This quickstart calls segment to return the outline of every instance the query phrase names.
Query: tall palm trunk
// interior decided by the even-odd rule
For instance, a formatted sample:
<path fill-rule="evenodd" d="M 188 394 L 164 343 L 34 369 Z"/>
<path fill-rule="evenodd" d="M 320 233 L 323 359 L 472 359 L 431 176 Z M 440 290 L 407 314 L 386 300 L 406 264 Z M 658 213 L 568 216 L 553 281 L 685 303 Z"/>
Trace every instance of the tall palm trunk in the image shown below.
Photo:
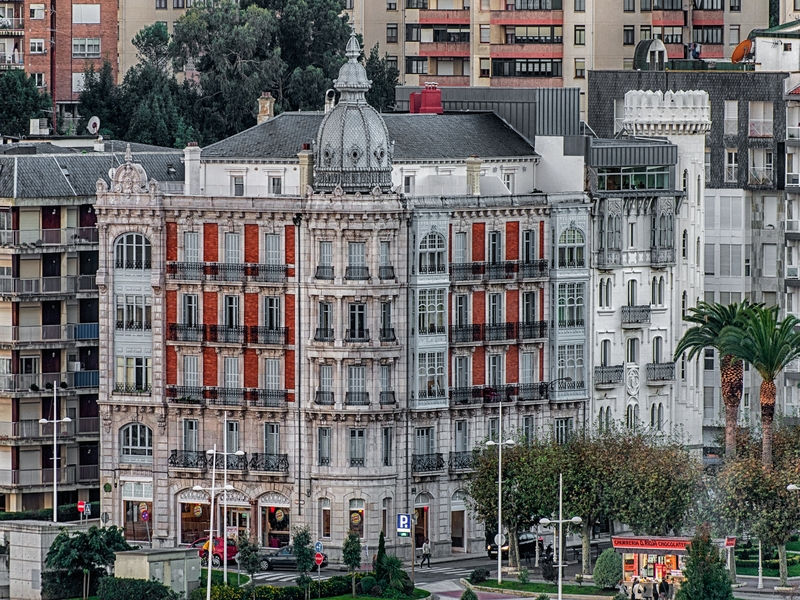
<path fill-rule="evenodd" d="M 776 395 L 776 386 L 774 381 L 762 381 L 760 388 L 760 399 L 762 430 L 762 465 L 767 469 L 772 469 L 773 420 L 774 418 Z"/>
<path fill-rule="evenodd" d="M 720 365 L 721 390 L 725 407 L 725 455 L 728 462 L 736 456 L 736 437 L 738 422 L 738 413 L 743 387 L 743 361 L 735 361 L 734 355 L 727 355 L 722 358 Z"/>

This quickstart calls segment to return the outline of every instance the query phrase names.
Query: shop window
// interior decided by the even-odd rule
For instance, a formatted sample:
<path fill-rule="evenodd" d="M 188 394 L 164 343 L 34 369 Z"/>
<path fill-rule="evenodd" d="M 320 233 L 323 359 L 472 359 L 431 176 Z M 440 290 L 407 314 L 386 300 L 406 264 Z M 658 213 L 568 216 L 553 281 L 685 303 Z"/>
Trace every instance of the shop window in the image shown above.
<path fill-rule="evenodd" d="M 365 512 L 365 501 L 362 499 L 351 499 L 349 502 L 349 522 L 350 532 L 356 534 L 363 539 L 365 530 L 364 526 Z"/>
<path fill-rule="evenodd" d="M 122 487 L 122 495 L 125 514 L 125 539 L 133 541 L 149 541 L 152 536 L 152 530 L 153 524 L 152 520 L 145 522 L 142 518 L 142 514 L 145 510 L 152 516 L 152 483 L 134 482 L 123 482 Z"/>

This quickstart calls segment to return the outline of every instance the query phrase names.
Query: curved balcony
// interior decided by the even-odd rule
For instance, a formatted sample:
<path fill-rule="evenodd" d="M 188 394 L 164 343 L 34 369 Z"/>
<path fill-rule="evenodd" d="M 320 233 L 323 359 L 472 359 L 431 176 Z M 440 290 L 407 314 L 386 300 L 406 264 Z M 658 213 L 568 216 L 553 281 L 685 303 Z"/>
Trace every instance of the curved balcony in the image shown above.
<path fill-rule="evenodd" d="M 172 450 L 168 460 L 168 466 L 172 468 L 187 469 L 195 469 L 204 470 L 207 468 L 208 460 L 206 452 L 202 451 L 190 451 Z"/>
<path fill-rule="evenodd" d="M 288 473 L 289 469 L 288 454 L 277 454 L 253 453 L 249 463 L 249 467 L 250 471 L 263 472 L 269 472 Z"/>
<path fill-rule="evenodd" d="M 368 406 L 370 403 L 369 392 L 361 391 L 347 391 L 345 397 L 345 405 L 350 406 Z"/>
<path fill-rule="evenodd" d="M 665 384 L 675 380 L 675 362 L 669 362 L 667 363 L 648 363 L 646 366 L 646 375 L 648 384 L 657 385 Z"/>
<path fill-rule="evenodd" d="M 315 398 L 314 403 L 318 405 L 327 406 L 334 406 L 334 392 L 330 391 L 322 391 L 318 390 L 315 394 Z"/>
<path fill-rule="evenodd" d="M 650 305 L 637 305 L 635 306 L 623 306 L 621 312 L 621 323 L 624 328 L 638 328 L 645 324 L 649 324 L 650 322 L 651 309 Z"/>
<path fill-rule="evenodd" d="M 460 452 L 449 452 L 448 469 L 451 471 L 469 471 L 473 469 L 474 461 L 474 455 L 472 451 L 464 451 Z"/>
<path fill-rule="evenodd" d="M 412 472 L 419 473 L 443 471 L 445 467 L 445 462 L 442 453 L 434 453 L 430 454 L 412 454 Z"/>
<path fill-rule="evenodd" d="M 615 365 L 613 366 L 596 366 L 594 369 L 594 379 L 595 387 L 601 388 L 604 387 L 614 387 L 623 383 L 624 377 L 624 365 Z"/>

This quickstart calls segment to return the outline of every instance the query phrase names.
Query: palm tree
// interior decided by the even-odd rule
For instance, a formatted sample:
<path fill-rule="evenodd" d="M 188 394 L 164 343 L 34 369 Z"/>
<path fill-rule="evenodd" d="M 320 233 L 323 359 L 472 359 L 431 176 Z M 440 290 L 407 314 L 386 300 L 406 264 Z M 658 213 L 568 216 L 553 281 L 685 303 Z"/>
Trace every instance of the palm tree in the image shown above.
<path fill-rule="evenodd" d="M 795 332 L 795 327 L 800 323 L 800 319 L 790 314 L 782 320 L 778 320 L 778 307 L 753 306 L 747 312 L 746 323 L 744 327 L 737 325 L 725 327 L 720 336 L 720 347 L 724 353 L 733 355 L 751 364 L 763 379 L 760 388 L 760 401 L 762 425 L 762 465 L 769 470 L 772 466 L 772 445 L 776 392 L 775 380 L 788 363 L 800 356 L 800 333 Z"/>
<path fill-rule="evenodd" d="M 725 306 L 721 304 L 701 302 L 695 307 L 689 308 L 689 314 L 682 319 L 695 325 L 687 330 L 679 342 L 675 351 L 674 360 L 678 360 L 683 353 L 688 351 L 688 357 L 691 361 L 707 348 L 714 348 L 721 352 L 720 366 L 721 391 L 725 407 L 725 455 L 728 460 L 734 459 L 736 449 L 736 435 L 739 406 L 741 400 L 743 387 L 743 362 L 731 354 L 726 354 L 720 351 L 720 335 L 727 326 L 742 327 L 748 310 L 753 306 L 746 300 L 742 303 L 735 303 Z"/>

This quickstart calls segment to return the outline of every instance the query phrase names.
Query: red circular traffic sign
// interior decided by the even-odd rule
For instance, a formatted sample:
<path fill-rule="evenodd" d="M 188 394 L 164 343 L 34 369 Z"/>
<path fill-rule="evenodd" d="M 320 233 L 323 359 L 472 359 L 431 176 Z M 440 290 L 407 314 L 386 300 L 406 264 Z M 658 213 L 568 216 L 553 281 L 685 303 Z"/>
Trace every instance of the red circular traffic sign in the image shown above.
<path fill-rule="evenodd" d="M 323 562 L 324 558 L 322 554 L 320 553 L 316 553 L 315 556 L 315 561 L 316 565 L 320 566 Z"/>
<path fill-rule="evenodd" d="M 149 519 L 149 513 L 146 509 L 145 511 L 142 511 L 141 516 L 142 521 L 147 522 Z"/>
<path fill-rule="evenodd" d="M 78 501 L 77 506 L 77 508 L 78 512 L 83 513 L 85 510 L 85 501 Z"/>

